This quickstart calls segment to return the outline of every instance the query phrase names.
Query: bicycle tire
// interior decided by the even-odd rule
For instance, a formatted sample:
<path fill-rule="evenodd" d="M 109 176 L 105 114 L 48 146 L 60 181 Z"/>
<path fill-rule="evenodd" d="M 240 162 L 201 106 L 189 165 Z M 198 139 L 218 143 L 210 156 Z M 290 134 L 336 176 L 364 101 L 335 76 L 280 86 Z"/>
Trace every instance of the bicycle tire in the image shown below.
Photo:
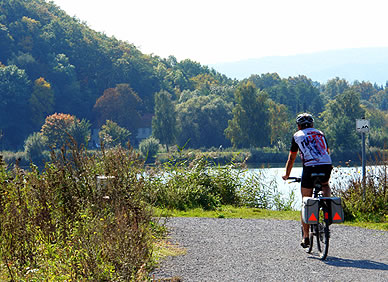
<path fill-rule="evenodd" d="M 318 223 L 323 227 L 320 231 L 319 225 L 317 225 L 316 231 L 317 247 L 320 259 L 324 260 L 327 258 L 329 246 L 329 242 L 330 234 L 329 225 L 327 220 L 325 220 L 321 223 Z M 323 216 L 319 218 L 323 218 L 324 211 L 321 208 L 320 212 Z"/>
<path fill-rule="evenodd" d="M 310 245 L 309 246 L 306 250 L 307 253 L 311 253 L 313 248 L 314 240 L 314 234 L 313 229 L 314 231 L 314 225 L 310 225 L 309 240 Z"/>
<path fill-rule="evenodd" d="M 316 238 L 317 244 L 317 248 L 319 255 L 322 251 L 322 248 L 321 243 L 322 245 L 322 240 L 323 232 L 319 232 L 322 231 L 323 231 L 323 226 L 321 222 L 318 223 L 318 224 L 314 226 L 314 235 Z"/>

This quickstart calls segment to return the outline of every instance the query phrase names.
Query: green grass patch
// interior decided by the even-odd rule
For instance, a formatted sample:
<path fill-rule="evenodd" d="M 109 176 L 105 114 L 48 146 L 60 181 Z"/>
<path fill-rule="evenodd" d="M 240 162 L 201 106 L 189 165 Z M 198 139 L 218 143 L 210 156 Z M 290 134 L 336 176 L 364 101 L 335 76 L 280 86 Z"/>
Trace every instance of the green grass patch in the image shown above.
<path fill-rule="evenodd" d="M 265 209 L 256 208 L 240 207 L 226 206 L 222 206 L 215 210 L 205 210 L 201 208 L 190 209 L 184 211 L 178 210 L 156 209 L 155 213 L 159 216 L 176 217 L 193 217 L 216 218 L 234 218 L 257 219 L 262 219 L 266 218 L 286 220 L 300 220 L 300 211 L 277 211 Z"/>
<path fill-rule="evenodd" d="M 345 222 L 344 224 L 346 225 L 359 227 L 369 229 L 379 230 L 388 231 L 388 222 L 379 223 L 369 222 Z"/>
<path fill-rule="evenodd" d="M 192 209 L 184 211 L 178 210 L 156 209 L 155 212 L 158 216 L 165 217 L 192 217 L 215 218 L 233 218 L 256 219 L 267 219 L 290 220 L 300 220 L 300 211 L 279 211 L 264 209 L 241 207 L 223 206 L 214 211 L 204 210 L 201 208 Z M 364 222 L 348 221 L 342 224 L 352 226 L 370 229 L 388 231 L 388 222 L 379 223 L 369 222 Z"/>

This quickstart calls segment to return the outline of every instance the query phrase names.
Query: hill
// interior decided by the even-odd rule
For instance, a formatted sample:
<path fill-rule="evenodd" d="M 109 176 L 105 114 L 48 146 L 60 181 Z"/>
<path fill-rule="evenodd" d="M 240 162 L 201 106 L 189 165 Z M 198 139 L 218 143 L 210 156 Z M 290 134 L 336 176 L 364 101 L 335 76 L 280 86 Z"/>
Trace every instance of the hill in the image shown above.
<path fill-rule="evenodd" d="M 313 80 L 323 83 L 330 79 L 337 77 L 343 78 L 351 82 L 356 80 L 361 81 L 369 81 L 380 85 L 384 85 L 388 79 L 388 48 L 358 48 L 356 49 L 348 49 L 328 51 L 290 56 L 280 56 L 266 57 L 255 59 L 251 59 L 234 62 L 228 62 L 211 65 L 216 70 L 232 78 L 243 79 L 248 77 L 252 74 L 272 73 L 276 72 L 282 77 L 305 75 Z"/>
<path fill-rule="evenodd" d="M 40 129 L 46 116 L 55 113 L 65 113 L 90 120 L 95 124 L 96 116 L 94 109 L 97 100 L 108 90 L 123 84 L 127 85 L 139 99 L 140 103 L 136 109 L 138 115 L 142 116 L 154 112 L 154 94 L 161 90 L 165 90 L 176 95 L 187 89 L 194 90 L 196 85 L 207 79 L 222 84 L 230 84 L 232 80 L 189 59 L 178 62 L 173 56 L 166 58 L 144 54 L 133 45 L 93 30 L 76 18 L 69 16 L 52 2 L 41 0 L 8 0 L 0 2 L 0 102 L 0 148 L 20 148 L 25 138 L 31 133 Z M 135 130 L 142 125 L 131 122 L 131 129 Z M 51 94 L 47 95 L 42 92 L 44 88 Z M 111 103 L 105 102 L 106 107 Z"/>

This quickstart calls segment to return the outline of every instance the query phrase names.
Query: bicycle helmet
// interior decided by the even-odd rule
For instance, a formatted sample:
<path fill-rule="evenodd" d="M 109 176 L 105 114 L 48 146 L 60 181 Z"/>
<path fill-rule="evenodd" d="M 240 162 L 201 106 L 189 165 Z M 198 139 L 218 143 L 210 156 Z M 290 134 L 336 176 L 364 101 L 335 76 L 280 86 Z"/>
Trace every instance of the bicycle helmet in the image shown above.
<path fill-rule="evenodd" d="M 296 121 L 297 124 L 302 126 L 305 125 L 311 125 L 314 121 L 314 120 L 311 114 L 306 113 L 302 113 L 297 116 Z"/>

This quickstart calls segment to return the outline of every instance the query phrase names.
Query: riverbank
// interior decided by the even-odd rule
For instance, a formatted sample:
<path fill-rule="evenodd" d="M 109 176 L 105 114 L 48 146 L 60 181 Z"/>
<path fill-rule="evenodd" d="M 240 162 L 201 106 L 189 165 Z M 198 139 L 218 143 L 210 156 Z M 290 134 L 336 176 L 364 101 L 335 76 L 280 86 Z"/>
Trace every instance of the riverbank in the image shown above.
<path fill-rule="evenodd" d="M 206 149 L 189 149 L 179 150 L 176 146 L 172 146 L 169 152 L 161 148 L 155 158 L 151 160 L 147 160 L 146 164 L 149 165 L 164 163 L 179 160 L 191 160 L 204 157 L 209 159 L 215 165 L 224 165 L 232 163 L 244 163 L 247 167 L 254 168 L 279 168 L 284 166 L 288 158 L 288 151 L 282 151 L 272 148 L 267 148 L 235 149 L 231 148 L 219 149 L 214 148 Z M 356 166 L 361 165 L 361 152 L 356 151 L 342 152 L 337 152 L 333 151 L 331 155 L 334 166 Z M 14 152 L 12 151 L 1 151 L 0 155 L 4 161 L 9 166 L 13 166 L 16 164 L 23 168 L 28 168 L 31 162 L 23 151 Z M 388 149 L 384 150 L 373 148 L 366 153 L 366 159 L 369 164 L 382 164 L 387 161 Z M 295 166 L 301 166 L 300 161 L 297 160 Z M 50 154 L 46 151 L 45 155 L 47 159 Z M 94 150 L 88 152 L 94 153 Z M 42 164 L 37 164 L 43 166 L 43 161 Z"/>

